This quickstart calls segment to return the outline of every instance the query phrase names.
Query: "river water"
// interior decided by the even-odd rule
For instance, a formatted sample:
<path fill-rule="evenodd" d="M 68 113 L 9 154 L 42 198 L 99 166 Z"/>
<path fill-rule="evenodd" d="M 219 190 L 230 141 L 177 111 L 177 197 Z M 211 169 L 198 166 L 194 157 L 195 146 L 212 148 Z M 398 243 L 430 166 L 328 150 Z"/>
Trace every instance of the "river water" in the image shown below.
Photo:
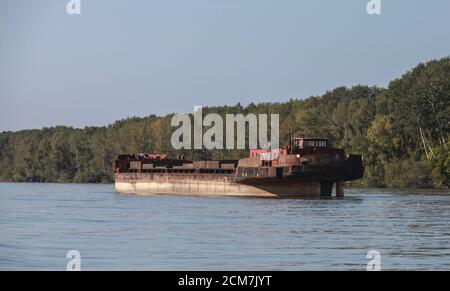
<path fill-rule="evenodd" d="M 381 270 L 450 270 L 450 194 L 442 191 L 396 191 L 381 189 L 347 189 L 345 199 L 288 200 L 220 197 L 149 196 L 116 194 L 113 185 L 46 184 L 24 184 L 0 183 L 0 270 L 65 270 L 68 262 L 66 255 L 69 250 L 76 250 L 81 254 L 81 270 L 366 270 L 368 251 L 375 250 L 380 252 Z"/>

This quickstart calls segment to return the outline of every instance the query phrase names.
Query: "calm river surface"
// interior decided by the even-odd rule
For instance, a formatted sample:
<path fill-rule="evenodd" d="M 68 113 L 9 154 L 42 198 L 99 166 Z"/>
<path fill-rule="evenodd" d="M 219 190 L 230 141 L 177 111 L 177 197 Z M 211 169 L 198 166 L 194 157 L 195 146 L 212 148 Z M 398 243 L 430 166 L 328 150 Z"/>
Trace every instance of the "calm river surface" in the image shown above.
<path fill-rule="evenodd" d="M 381 254 L 381 269 L 420 270 L 450 270 L 450 193 L 427 191 L 395 191 L 375 189 L 347 189 L 344 200 L 293 200 L 167 196 L 143 196 L 116 194 L 112 185 L 22 184 L 0 183 L 0 270 L 65 270 L 68 260 L 65 256 L 70 249 L 81 252 L 81 270 L 366 270 L 368 250 L 378 250 Z"/>

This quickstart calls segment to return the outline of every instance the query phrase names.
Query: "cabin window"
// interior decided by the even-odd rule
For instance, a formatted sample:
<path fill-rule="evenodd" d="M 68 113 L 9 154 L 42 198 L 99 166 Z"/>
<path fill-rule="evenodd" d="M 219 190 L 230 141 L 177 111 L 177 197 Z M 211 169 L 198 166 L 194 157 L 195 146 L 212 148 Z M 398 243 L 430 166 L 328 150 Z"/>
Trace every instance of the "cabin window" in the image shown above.
<path fill-rule="evenodd" d="M 304 142 L 306 148 L 307 147 L 327 147 L 327 141 L 323 140 L 308 140 Z"/>
<path fill-rule="evenodd" d="M 313 147 L 317 147 L 326 148 L 328 145 L 328 141 L 326 140 L 309 140 L 297 139 L 295 140 L 294 141 L 294 147 L 303 148 Z"/>
<path fill-rule="evenodd" d="M 316 147 L 316 141 L 311 140 L 307 140 L 309 141 L 306 141 L 306 147 Z"/>

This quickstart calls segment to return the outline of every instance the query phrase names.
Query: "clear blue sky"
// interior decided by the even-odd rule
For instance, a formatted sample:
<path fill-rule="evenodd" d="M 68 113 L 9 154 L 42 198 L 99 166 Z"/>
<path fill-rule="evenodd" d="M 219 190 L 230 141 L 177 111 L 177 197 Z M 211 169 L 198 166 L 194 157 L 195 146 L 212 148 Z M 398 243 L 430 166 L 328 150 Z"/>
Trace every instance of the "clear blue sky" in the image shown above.
<path fill-rule="evenodd" d="M 65 7 L 68 0 L 1 0 L 0 5 L 0 131 L 59 125 L 82 127 L 90 125 L 104 125 L 128 116 L 142 116 L 175 112 L 192 112 L 194 105 L 216 105 L 257 102 L 280 101 L 317 95 L 341 85 L 350 86 L 360 84 L 387 86 L 389 81 L 421 62 L 450 55 L 450 0 L 382 0 L 382 15 L 369 16 L 366 11 L 367 0 L 127 0 L 82 0 L 82 15 L 68 16 Z"/>

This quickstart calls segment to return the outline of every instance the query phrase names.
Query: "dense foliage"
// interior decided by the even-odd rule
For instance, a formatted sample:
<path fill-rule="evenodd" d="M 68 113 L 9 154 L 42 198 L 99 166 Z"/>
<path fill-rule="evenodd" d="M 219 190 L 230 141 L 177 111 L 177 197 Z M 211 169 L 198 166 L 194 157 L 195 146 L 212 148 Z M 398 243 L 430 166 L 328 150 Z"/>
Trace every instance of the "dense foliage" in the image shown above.
<path fill-rule="evenodd" d="M 445 58 L 419 65 L 399 79 L 392 81 L 387 89 L 363 86 L 349 88 L 341 87 L 328 92 L 322 96 L 305 99 L 292 99 L 284 103 L 269 103 L 215 107 L 205 108 L 204 113 L 214 112 L 220 115 L 242 113 L 280 113 L 281 144 L 286 143 L 289 131 L 308 136 L 329 137 L 335 146 L 344 148 L 349 152 L 363 155 L 366 167 L 365 177 L 360 181 L 362 185 L 386 187 L 450 187 L 450 119 L 450 58 Z M 60 126 L 52 128 L 0 133 L 0 181 L 57 182 L 111 182 L 115 155 L 122 153 L 157 152 L 171 152 L 170 140 L 173 129 L 170 125 L 172 115 L 160 117 L 152 115 L 144 118 L 127 118 L 105 127 L 88 127 L 81 129 Z M 247 155 L 247 151 L 237 150 L 214 150 L 210 152 L 203 150 L 184 151 L 187 158 L 239 158 Z"/>

